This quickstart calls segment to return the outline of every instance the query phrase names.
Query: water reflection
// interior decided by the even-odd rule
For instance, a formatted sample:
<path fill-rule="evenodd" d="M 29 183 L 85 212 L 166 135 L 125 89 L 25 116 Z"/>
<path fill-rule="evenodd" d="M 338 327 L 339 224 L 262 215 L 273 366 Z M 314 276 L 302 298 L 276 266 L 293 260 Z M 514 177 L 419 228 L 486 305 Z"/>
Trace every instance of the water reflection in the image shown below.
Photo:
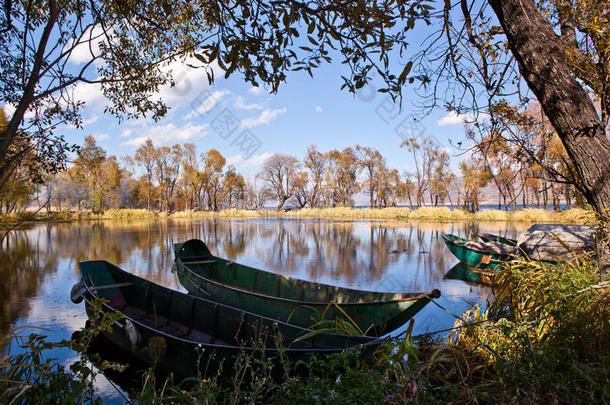
<path fill-rule="evenodd" d="M 0 252 L 0 299 L 0 332 L 7 330 L 18 319 L 28 314 L 27 298 L 35 297 L 45 277 L 55 271 L 57 263 L 57 256 L 49 251 L 47 243 L 41 246 L 41 238 L 30 239 L 24 231 L 14 231 L 2 241 Z"/>
<path fill-rule="evenodd" d="M 480 225 L 465 223 L 416 223 L 295 219 L 217 219 L 213 220 L 172 220 L 130 223 L 105 221 L 76 224 L 39 224 L 30 229 L 12 232 L 0 245 L 0 273 L 3 281 L 0 285 L 0 335 L 12 328 L 24 325 L 43 326 L 52 330 L 51 338 L 67 338 L 85 323 L 84 307 L 73 305 L 68 298 L 70 287 L 78 278 L 77 262 L 85 260 L 104 259 L 153 282 L 184 291 L 171 271 L 173 261 L 172 244 L 191 238 L 203 239 L 214 254 L 252 266 L 304 279 L 370 290 L 401 292 L 428 291 L 436 287 L 444 293 L 439 302 L 456 313 L 461 313 L 473 303 L 484 305 L 490 292 L 488 287 L 465 283 L 460 280 L 445 279 L 444 275 L 457 261 L 445 247 L 440 234 L 446 232 L 467 236 L 481 232 L 491 232 L 513 237 L 523 229 L 502 223 Z M 429 305 L 415 317 L 416 332 L 437 330 L 450 327 L 455 319 L 434 305 Z M 69 362 L 74 353 L 63 353 L 57 356 Z"/>

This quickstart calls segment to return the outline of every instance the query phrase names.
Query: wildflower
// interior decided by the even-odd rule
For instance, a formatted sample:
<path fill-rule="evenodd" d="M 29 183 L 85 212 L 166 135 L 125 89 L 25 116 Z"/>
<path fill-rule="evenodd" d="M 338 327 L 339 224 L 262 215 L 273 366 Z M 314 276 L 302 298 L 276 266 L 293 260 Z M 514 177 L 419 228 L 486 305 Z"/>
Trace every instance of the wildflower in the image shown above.
<path fill-rule="evenodd" d="M 394 401 L 396 397 L 392 394 L 388 394 L 387 396 L 382 399 L 383 404 L 384 403 L 388 403 Z"/>

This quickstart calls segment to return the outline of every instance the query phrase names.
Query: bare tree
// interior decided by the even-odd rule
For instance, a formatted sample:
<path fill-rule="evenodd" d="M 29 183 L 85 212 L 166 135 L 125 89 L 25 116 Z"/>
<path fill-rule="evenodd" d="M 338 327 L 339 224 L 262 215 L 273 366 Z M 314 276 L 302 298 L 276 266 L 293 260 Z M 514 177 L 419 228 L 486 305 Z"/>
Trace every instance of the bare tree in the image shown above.
<path fill-rule="evenodd" d="M 295 157 L 276 153 L 265 161 L 260 177 L 266 184 L 278 202 L 278 211 L 292 195 L 292 185 L 298 166 L 298 161 Z"/>
<path fill-rule="evenodd" d="M 310 172 L 311 190 L 308 201 L 310 207 L 317 207 L 321 205 L 322 199 L 322 190 L 325 171 L 326 171 L 327 163 L 326 155 L 318 151 L 314 145 L 310 145 L 307 151 L 307 154 L 304 161 L 304 166 Z"/>

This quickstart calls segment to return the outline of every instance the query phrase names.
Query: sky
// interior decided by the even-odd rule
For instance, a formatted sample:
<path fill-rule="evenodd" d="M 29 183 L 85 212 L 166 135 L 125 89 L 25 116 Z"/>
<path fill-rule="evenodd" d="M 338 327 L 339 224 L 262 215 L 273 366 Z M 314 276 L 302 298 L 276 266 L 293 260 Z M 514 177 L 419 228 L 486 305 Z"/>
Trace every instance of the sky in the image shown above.
<path fill-rule="evenodd" d="M 169 68 L 174 74 L 177 86 L 161 88 L 160 96 L 170 107 L 169 114 L 158 122 L 143 118 L 119 122 L 115 117 L 104 113 L 106 101 L 97 85 L 79 84 L 74 91 L 76 97 L 84 101 L 86 106 L 82 111 L 84 124 L 82 130 L 62 126 L 56 133 L 72 143 L 83 144 L 85 136 L 92 135 L 109 154 L 118 156 L 131 155 L 149 137 L 157 147 L 190 142 L 196 144 L 199 154 L 215 147 L 241 174 L 252 175 L 259 171 L 263 162 L 274 153 L 290 154 L 302 160 L 308 147 L 313 144 L 322 152 L 357 145 L 376 147 L 386 159 L 389 167 L 408 172 L 414 172 L 414 163 L 408 151 L 399 147 L 404 136 L 429 137 L 443 146 L 453 156 L 452 167 L 455 171 L 462 156 L 450 143 L 464 140 L 464 118 L 438 107 L 422 118 L 421 99 L 416 96 L 413 88 L 407 85 L 404 90 L 402 108 L 387 95 L 376 92 L 380 84 L 374 82 L 364 87 L 355 95 L 340 89 L 342 82 L 341 75 L 346 73 L 344 64 L 334 61 L 313 71 L 313 78 L 303 71 L 290 73 L 277 94 L 270 94 L 269 90 L 262 87 L 251 87 L 238 73 L 224 80 L 222 72 L 216 72 L 216 82 L 210 86 L 203 70 L 190 68 L 185 63 L 173 62 Z M 89 58 L 89 49 L 83 47 L 80 52 L 73 52 L 70 62 L 76 68 Z"/>

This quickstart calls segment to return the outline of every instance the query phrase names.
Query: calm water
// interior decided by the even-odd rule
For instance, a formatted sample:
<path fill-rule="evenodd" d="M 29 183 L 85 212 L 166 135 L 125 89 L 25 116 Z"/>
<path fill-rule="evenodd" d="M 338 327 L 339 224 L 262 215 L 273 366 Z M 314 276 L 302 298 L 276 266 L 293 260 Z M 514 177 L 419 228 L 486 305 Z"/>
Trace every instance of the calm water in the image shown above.
<path fill-rule="evenodd" d="M 436 287 L 443 293 L 438 303 L 459 315 L 474 304 L 485 306 L 491 295 L 490 288 L 442 278 L 457 261 L 442 243 L 441 233 L 446 232 L 465 236 L 479 232 L 491 232 L 513 237 L 523 229 L 502 223 L 479 225 L 465 223 L 417 223 L 283 219 L 216 219 L 212 220 L 174 220 L 126 223 L 105 221 L 80 224 L 44 224 L 13 232 L 4 240 L 0 249 L 0 336 L 14 328 L 28 326 L 45 329 L 25 329 L 50 336 L 54 340 L 67 339 L 86 323 L 84 304 L 76 305 L 69 300 L 70 287 L 79 280 L 77 263 L 84 260 L 105 259 L 133 273 L 162 285 L 184 291 L 171 269 L 173 260 L 171 244 L 194 237 L 204 240 L 214 254 L 252 266 L 303 279 L 370 290 L 400 292 L 429 291 Z M 430 332 L 452 327 L 454 320 L 451 314 L 430 303 L 415 318 L 415 333 Z M 97 379 L 98 389 L 107 401 L 121 401 L 121 396 L 102 376 Z M 65 348 L 51 354 L 68 366 L 78 355 Z M 8 347 L 0 347 L 0 356 L 7 352 Z"/>

